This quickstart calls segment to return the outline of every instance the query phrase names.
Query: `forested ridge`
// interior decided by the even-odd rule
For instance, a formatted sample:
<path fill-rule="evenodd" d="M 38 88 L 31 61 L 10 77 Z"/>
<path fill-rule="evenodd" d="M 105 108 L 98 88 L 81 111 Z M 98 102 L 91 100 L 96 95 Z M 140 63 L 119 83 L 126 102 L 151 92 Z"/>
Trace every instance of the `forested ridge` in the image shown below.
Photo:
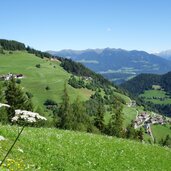
<path fill-rule="evenodd" d="M 152 90 L 155 85 L 159 86 L 166 94 L 169 97 L 171 97 L 171 72 L 169 72 L 163 75 L 151 74 L 141 74 L 126 82 L 120 85 L 125 91 L 129 92 L 131 96 L 137 100 L 138 104 L 142 105 L 144 106 L 146 110 L 151 110 L 169 116 L 171 116 L 171 105 L 169 104 L 165 104 L 161 102 L 161 104 L 156 104 L 152 102 L 146 100 L 146 102 L 143 97 L 138 96 L 148 90 Z M 153 98 L 155 98 L 154 96 Z"/>

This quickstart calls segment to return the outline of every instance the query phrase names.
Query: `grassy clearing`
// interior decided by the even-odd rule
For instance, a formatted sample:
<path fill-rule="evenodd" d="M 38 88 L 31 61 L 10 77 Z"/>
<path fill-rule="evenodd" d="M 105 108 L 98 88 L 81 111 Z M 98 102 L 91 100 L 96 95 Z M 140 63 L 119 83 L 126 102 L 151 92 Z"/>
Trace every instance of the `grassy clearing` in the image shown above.
<path fill-rule="evenodd" d="M 163 138 L 164 140 L 168 134 L 169 135 L 171 136 L 171 125 L 152 125 L 151 129 L 152 127 L 153 136 L 157 139 L 155 140 L 159 141 Z"/>
<path fill-rule="evenodd" d="M 123 98 L 126 103 L 130 103 L 131 99 L 127 96 L 123 94 L 116 92 L 114 92 L 114 94 L 122 98 L 122 100 Z"/>
<path fill-rule="evenodd" d="M 124 116 L 124 127 L 128 126 L 128 124 L 130 124 L 132 120 L 135 120 L 137 113 L 137 109 L 136 108 L 124 106 L 123 110 Z"/>
<path fill-rule="evenodd" d="M 21 86 L 23 86 L 25 91 L 29 91 L 30 92 L 34 95 L 33 100 L 34 104 L 37 105 L 42 106 L 45 100 L 49 98 L 58 102 L 60 102 L 63 91 L 64 86 L 64 82 L 68 80 L 70 76 L 71 75 L 58 65 L 61 64 L 57 61 L 51 61 L 47 59 L 43 59 L 39 58 L 32 54 L 30 54 L 26 52 L 17 51 L 12 54 L 6 54 L 4 55 L 0 54 L 0 75 L 3 74 L 8 74 L 9 72 L 18 74 L 22 74 L 26 77 L 21 80 Z M 77 96 L 80 96 L 81 100 L 85 100 L 88 99 L 91 94 L 91 92 L 87 90 L 78 89 L 74 89 L 74 88 L 68 85 L 68 90 L 70 97 L 72 101 L 76 99 Z M 40 64 L 40 68 L 35 68 L 36 64 Z M 47 90 L 46 91 L 46 86 L 47 86 L 51 89 Z"/>
<path fill-rule="evenodd" d="M 142 94 L 139 96 L 142 97 L 147 101 L 150 101 L 156 104 L 169 104 L 171 103 L 171 99 L 167 94 L 166 96 L 166 92 L 162 90 L 147 90 Z"/>
<path fill-rule="evenodd" d="M 170 169 L 171 157 L 171 150 L 167 148 L 163 148 L 155 145 L 142 144 L 137 142 L 114 138 L 105 136 L 76 132 L 59 130 L 55 129 L 45 128 L 26 128 L 23 133 L 16 145 L 9 156 L 7 162 L 9 162 L 9 159 L 14 160 L 10 164 L 11 169 L 15 163 L 19 163 L 21 168 L 17 168 L 17 170 L 28 170 L 55 171 L 59 170 L 72 171 L 70 170 L 79 171 L 91 171 L 95 170 L 102 171 L 109 171 L 113 170 L 118 171 L 134 171 L 132 170 L 139 171 L 149 170 L 162 171 L 167 171 Z M 4 126 L 0 125 L 0 135 L 4 136 L 7 139 L 4 141 L 0 141 L 0 157 L 3 158 L 8 148 L 9 148 L 17 134 L 18 128 L 14 126 Z"/>

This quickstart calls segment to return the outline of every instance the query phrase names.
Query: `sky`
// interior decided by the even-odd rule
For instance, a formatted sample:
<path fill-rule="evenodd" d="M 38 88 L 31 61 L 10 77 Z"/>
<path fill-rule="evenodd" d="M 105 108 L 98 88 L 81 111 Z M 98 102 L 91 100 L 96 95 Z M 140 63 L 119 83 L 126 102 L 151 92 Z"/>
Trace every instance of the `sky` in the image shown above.
<path fill-rule="evenodd" d="M 169 49 L 171 49 L 171 0 L 0 0 L 0 38 L 20 41 L 36 49 L 44 51 L 49 50 L 71 49 L 80 50 L 91 48 L 91 49 L 108 47 L 113 48 L 120 48 L 130 50 L 143 50 L 151 53 Z"/>

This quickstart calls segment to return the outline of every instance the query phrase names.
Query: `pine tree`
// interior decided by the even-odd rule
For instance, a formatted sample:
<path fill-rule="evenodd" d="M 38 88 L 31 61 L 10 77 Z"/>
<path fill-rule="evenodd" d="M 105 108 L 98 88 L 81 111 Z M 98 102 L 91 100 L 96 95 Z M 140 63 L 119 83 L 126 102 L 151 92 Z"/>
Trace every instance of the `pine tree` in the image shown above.
<path fill-rule="evenodd" d="M 143 137 L 143 129 L 141 127 L 140 130 L 138 130 L 137 136 L 138 134 L 138 139 L 142 142 L 144 138 Z"/>
<path fill-rule="evenodd" d="M 96 126 L 102 133 L 104 129 L 104 106 L 102 102 L 100 101 L 99 101 L 96 115 L 94 119 L 94 126 Z"/>
<path fill-rule="evenodd" d="M 134 128 L 134 123 L 135 122 L 131 121 L 131 124 L 128 125 L 126 129 L 126 136 L 125 134 L 126 138 L 131 139 L 135 139 L 136 134 L 136 130 Z"/>
<path fill-rule="evenodd" d="M 75 130 L 81 130 L 86 131 L 87 129 L 87 125 L 89 120 L 87 115 L 86 114 L 86 110 L 84 104 L 81 102 L 79 97 L 77 97 L 77 98 L 73 104 L 72 107 L 72 129 Z"/>
<path fill-rule="evenodd" d="M 8 82 L 7 87 L 5 93 L 5 98 L 7 102 L 7 103 L 12 107 L 8 108 L 8 118 L 10 122 L 11 118 L 15 115 L 15 109 L 23 109 L 32 111 L 32 107 L 31 107 L 30 103 L 27 98 L 24 94 L 24 93 L 18 85 L 17 85 L 14 77 L 12 77 L 12 79 Z"/>
<path fill-rule="evenodd" d="M 123 126 L 123 117 L 122 110 L 123 108 L 121 103 L 117 100 L 116 100 L 114 104 L 112 106 L 112 116 L 109 122 L 108 129 L 108 134 L 112 136 L 121 137 L 125 136 L 124 135 Z"/>
<path fill-rule="evenodd" d="M 66 84 L 65 82 L 64 87 L 63 95 L 62 99 L 62 103 L 60 107 L 58 113 L 59 118 L 60 116 L 59 126 L 60 128 L 65 129 L 70 129 L 71 127 L 71 120 L 72 122 L 71 113 L 71 109 L 70 104 L 69 97 Z"/>

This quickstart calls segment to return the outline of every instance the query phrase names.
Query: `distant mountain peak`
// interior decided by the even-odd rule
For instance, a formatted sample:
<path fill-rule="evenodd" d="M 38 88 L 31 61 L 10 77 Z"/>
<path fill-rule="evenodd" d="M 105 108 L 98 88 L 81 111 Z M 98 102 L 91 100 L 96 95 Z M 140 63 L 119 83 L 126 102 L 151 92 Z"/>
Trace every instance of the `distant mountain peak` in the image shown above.
<path fill-rule="evenodd" d="M 171 62 L 158 56 L 154 54 L 150 54 L 144 51 L 132 50 L 130 51 L 119 48 L 118 49 L 114 48 L 105 48 L 103 49 L 94 49 L 78 50 L 64 50 L 56 52 L 57 57 L 58 56 L 70 58 L 76 61 L 84 64 L 85 66 L 98 73 L 100 73 L 106 78 L 107 78 L 112 81 L 120 83 L 142 73 L 146 73 L 163 74 L 171 70 Z"/>

